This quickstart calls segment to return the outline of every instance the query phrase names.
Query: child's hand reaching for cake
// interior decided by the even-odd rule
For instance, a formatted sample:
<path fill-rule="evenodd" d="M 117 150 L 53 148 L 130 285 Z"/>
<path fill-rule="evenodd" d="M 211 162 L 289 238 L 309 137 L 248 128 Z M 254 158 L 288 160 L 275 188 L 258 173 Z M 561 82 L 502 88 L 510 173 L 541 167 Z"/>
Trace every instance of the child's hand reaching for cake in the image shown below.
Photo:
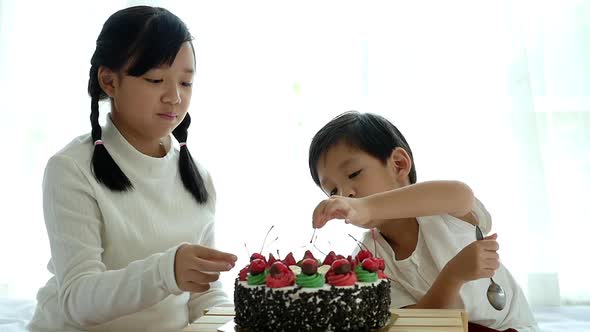
<path fill-rule="evenodd" d="M 318 204 L 314 210 L 312 223 L 314 228 L 321 228 L 329 221 L 333 219 L 344 219 L 346 223 L 353 224 L 360 227 L 369 229 L 377 226 L 371 218 L 367 204 L 365 199 L 361 198 L 353 198 L 334 195 Z"/>
<path fill-rule="evenodd" d="M 219 279 L 220 272 L 224 271 L 228 271 L 233 268 L 237 259 L 234 255 L 203 246 L 197 245 L 184 244 L 177 249 L 174 266 L 176 282 L 179 288 L 184 291 L 195 292 L 202 292 L 208 290 L 211 283 Z"/>

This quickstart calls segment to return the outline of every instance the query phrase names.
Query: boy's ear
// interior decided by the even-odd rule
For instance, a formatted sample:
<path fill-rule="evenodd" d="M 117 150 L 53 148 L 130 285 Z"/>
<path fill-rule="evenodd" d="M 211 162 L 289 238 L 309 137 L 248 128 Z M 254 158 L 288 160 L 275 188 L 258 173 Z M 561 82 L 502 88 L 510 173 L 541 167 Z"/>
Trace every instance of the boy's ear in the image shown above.
<path fill-rule="evenodd" d="M 393 169 L 396 177 L 403 179 L 408 178 L 410 171 L 412 167 L 412 161 L 409 155 L 406 150 L 400 147 L 396 147 L 392 152 L 389 158 L 389 162 Z"/>
<path fill-rule="evenodd" d="M 98 70 L 98 82 L 102 89 L 109 97 L 113 97 L 115 93 L 115 90 L 118 85 L 118 78 L 117 74 L 110 69 L 104 66 L 100 66 Z"/>

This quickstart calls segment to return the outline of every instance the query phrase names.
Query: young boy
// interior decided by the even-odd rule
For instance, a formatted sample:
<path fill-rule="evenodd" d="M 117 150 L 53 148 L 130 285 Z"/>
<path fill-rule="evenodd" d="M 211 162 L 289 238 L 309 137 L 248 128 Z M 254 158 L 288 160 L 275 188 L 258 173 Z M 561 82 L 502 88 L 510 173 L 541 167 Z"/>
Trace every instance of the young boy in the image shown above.
<path fill-rule="evenodd" d="M 475 226 L 479 225 L 486 234 L 491 230 L 491 217 L 467 185 L 457 181 L 435 181 L 416 183 L 416 172 L 411 149 L 403 136 L 395 126 L 381 116 L 347 111 L 326 124 L 313 138 L 309 154 L 309 166 L 313 180 L 330 197 L 318 204 L 313 213 L 313 228 L 322 228 L 330 219 L 340 219 L 363 228 L 376 229 L 374 239 L 368 231 L 362 240 L 369 248 L 376 247 L 375 255 L 386 260 L 386 273 L 395 280 L 391 287 L 392 306 L 400 308 L 463 308 L 467 311 L 471 327 L 479 327 L 486 330 L 539 331 L 523 292 L 507 269 L 499 261 L 497 235 L 486 236 L 482 241 L 475 241 Z M 486 293 L 491 276 L 506 292 L 506 304 L 503 310 L 495 310 L 488 302 Z"/>

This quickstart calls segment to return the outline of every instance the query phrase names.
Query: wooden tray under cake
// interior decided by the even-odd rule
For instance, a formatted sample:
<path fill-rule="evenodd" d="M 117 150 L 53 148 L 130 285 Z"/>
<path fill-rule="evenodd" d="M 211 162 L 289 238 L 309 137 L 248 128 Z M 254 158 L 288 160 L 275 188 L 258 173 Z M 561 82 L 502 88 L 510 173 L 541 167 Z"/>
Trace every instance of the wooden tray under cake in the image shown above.
<path fill-rule="evenodd" d="M 440 309 L 391 309 L 393 322 L 385 328 L 380 330 L 382 332 L 399 332 L 403 331 L 410 332 L 467 332 L 467 326 L 468 322 L 466 313 L 462 310 Z M 182 330 L 182 332 L 220 332 L 239 331 L 233 320 L 235 313 L 233 307 L 215 307 L 206 311 L 204 316 L 200 317 L 199 319 Z"/>

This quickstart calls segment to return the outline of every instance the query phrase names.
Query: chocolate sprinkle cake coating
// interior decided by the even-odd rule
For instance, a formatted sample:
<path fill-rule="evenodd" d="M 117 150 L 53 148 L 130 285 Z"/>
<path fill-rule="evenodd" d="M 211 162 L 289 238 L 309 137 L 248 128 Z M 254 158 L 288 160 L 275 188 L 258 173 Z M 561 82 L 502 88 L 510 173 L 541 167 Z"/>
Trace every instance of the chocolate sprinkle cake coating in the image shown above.
<path fill-rule="evenodd" d="M 390 316 L 389 307 L 391 302 L 390 293 L 390 280 L 382 279 L 375 283 L 357 283 L 353 286 L 343 287 L 327 286 L 317 289 L 304 289 L 300 286 L 272 289 L 265 286 L 248 286 L 236 278 L 234 295 L 235 313 L 235 323 L 248 331 L 367 331 L 381 328 L 388 323 Z"/>

